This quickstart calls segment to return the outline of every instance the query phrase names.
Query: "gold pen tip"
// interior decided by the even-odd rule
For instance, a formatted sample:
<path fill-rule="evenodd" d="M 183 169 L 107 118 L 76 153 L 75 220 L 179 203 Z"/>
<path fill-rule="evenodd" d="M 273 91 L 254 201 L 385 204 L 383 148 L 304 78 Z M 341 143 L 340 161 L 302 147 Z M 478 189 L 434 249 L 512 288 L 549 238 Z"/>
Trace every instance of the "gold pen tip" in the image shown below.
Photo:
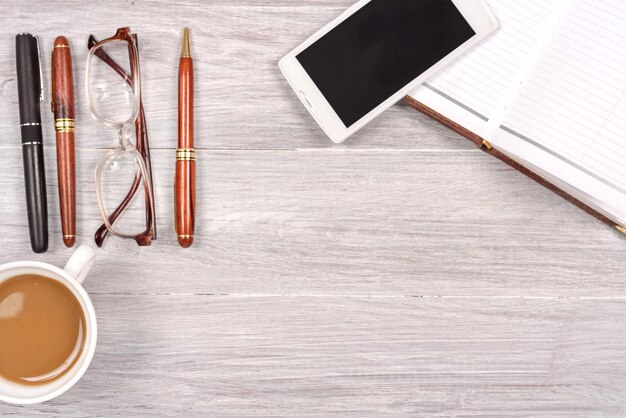
<path fill-rule="evenodd" d="M 189 28 L 185 27 L 183 30 L 183 38 L 181 52 L 181 58 L 191 58 L 190 36 Z"/>

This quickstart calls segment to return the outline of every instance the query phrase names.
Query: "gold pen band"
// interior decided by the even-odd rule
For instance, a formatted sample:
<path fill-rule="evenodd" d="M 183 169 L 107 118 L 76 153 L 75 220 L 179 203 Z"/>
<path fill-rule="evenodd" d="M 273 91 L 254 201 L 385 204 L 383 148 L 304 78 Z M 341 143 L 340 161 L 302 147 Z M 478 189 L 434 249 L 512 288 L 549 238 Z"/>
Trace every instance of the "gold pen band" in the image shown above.
<path fill-rule="evenodd" d="M 178 148 L 177 151 L 176 159 L 179 161 L 195 161 L 195 149 L 191 148 Z"/>
<path fill-rule="evenodd" d="M 181 238 L 185 239 L 194 238 L 194 235 L 192 234 L 179 234 L 178 237 Z"/>
<path fill-rule="evenodd" d="M 60 45 L 55 45 L 54 48 L 69 48 L 69 45 L 67 44 L 58 44 Z"/>
<path fill-rule="evenodd" d="M 75 123 L 74 119 L 70 118 L 58 118 L 60 119 L 55 119 L 55 128 L 57 132 L 73 132 L 75 128 Z"/>

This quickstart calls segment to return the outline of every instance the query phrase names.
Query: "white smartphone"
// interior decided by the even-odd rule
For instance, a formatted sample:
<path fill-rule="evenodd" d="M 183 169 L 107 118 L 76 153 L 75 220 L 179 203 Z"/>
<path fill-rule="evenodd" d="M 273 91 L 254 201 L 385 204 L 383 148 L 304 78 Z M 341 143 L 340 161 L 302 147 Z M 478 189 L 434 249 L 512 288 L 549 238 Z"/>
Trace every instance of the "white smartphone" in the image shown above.
<path fill-rule="evenodd" d="M 312 36 L 301 45 L 280 60 L 280 69 L 305 106 L 328 136 L 335 142 L 340 143 L 364 126 L 389 107 L 404 97 L 408 92 L 480 40 L 497 26 L 496 20 L 483 0 L 361 0 Z"/>

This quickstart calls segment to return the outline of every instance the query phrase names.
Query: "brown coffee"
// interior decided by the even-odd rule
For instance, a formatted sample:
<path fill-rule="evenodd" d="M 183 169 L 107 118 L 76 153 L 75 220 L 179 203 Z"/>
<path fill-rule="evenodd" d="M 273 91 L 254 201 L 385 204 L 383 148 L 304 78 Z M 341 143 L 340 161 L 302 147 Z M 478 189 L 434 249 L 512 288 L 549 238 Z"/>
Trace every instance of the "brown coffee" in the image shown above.
<path fill-rule="evenodd" d="M 0 284 L 0 376 L 13 382 L 26 385 L 45 384 L 60 377 L 72 368 L 81 355 L 85 341 L 86 333 L 85 315 L 76 297 L 68 288 L 58 281 L 43 276 L 28 274 L 13 277 Z"/>

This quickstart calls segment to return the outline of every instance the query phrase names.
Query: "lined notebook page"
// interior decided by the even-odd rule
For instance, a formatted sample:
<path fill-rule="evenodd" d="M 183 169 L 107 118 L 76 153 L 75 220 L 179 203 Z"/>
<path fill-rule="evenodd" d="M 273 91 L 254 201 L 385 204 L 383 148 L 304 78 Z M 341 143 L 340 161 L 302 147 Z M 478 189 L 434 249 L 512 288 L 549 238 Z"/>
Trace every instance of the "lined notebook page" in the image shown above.
<path fill-rule="evenodd" d="M 499 111 L 503 100 L 513 84 L 518 80 L 520 69 L 524 67 L 539 45 L 546 32 L 551 30 L 556 14 L 560 12 L 564 2 L 563 0 L 486 0 L 496 18 L 499 26 L 497 32 L 465 54 L 425 84 L 451 97 L 481 115 L 486 120 Z"/>
<path fill-rule="evenodd" d="M 567 12 L 547 48 L 545 54 L 523 85 L 518 98 L 505 116 L 502 128 L 520 139 L 534 144 L 618 190 L 626 192 L 626 3 L 622 0 L 573 0 Z"/>

